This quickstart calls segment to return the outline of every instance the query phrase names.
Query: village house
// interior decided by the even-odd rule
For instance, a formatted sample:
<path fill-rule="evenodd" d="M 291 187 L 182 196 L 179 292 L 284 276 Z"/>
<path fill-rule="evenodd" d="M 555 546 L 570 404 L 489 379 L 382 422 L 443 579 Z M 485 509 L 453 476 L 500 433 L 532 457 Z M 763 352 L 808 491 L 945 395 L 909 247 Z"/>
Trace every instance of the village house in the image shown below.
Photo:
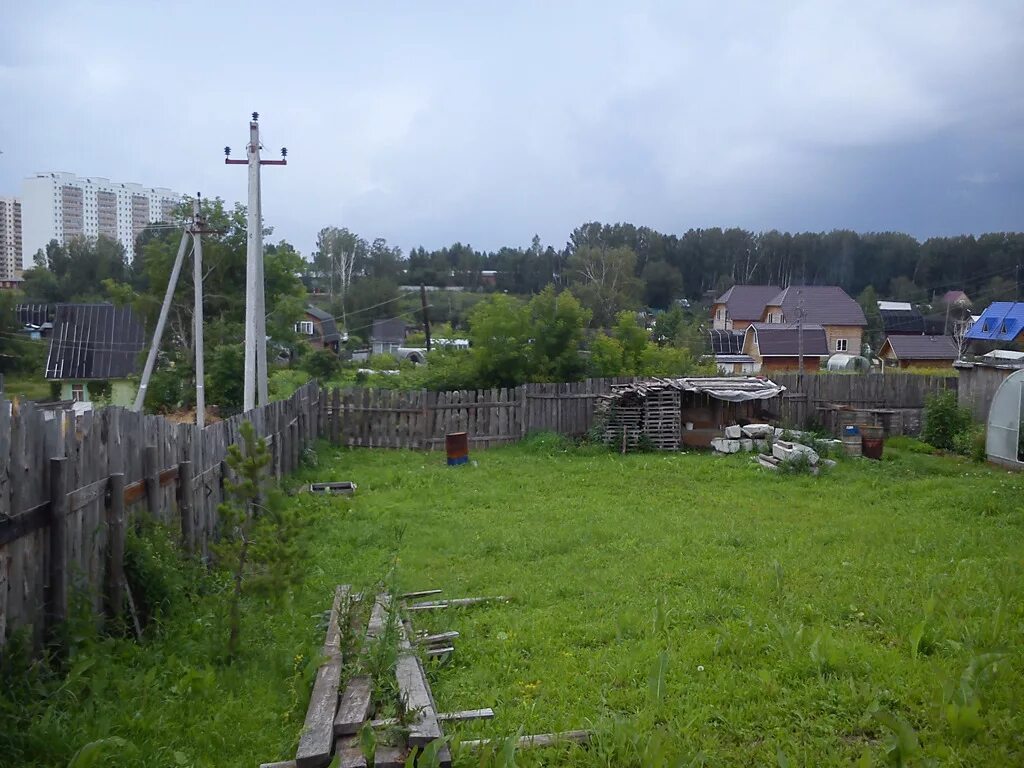
<path fill-rule="evenodd" d="M 1024 345 L 1024 302 L 992 302 L 971 326 L 964 338 L 974 346 L 984 346 L 997 345 L 1002 346 L 1018 344 Z"/>
<path fill-rule="evenodd" d="M 379 319 L 374 321 L 371 333 L 371 351 L 373 355 L 392 354 L 404 345 L 409 326 L 406 321 L 401 318 L 393 318 L 391 319 Z"/>
<path fill-rule="evenodd" d="M 314 348 L 328 350 L 338 355 L 342 343 L 347 340 L 347 334 L 343 336 L 338 330 L 334 317 L 320 308 L 309 304 L 305 309 L 303 319 L 295 324 L 295 330 L 298 335 L 310 343 Z"/>
<path fill-rule="evenodd" d="M 817 324 L 804 324 L 800 328 L 796 324 L 770 323 L 753 323 L 746 331 L 742 352 L 753 361 L 754 371 L 799 371 L 802 356 L 804 371 L 816 371 L 830 355 L 825 327 Z"/>
<path fill-rule="evenodd" d="M 140 355 L 146 344 L 144 328 L 130 307 L 116 307 L 110 304 L 61 304 L 56 307 L 45 370 L 45 379 L 60 383 L 62 400 L 87 402 L 102 398 L 114 405 L 128 406 L 134 401 L 137 386 L 130 378 L 138 372 Z"/>
<path fill-rule="evenodd" d="M 867 322 L 861 306 L 838 286 L 792 286 L 783 290 L 767 302 L 760 319 L 761 323 L 779 323 L 795 326 L 798 322 L 806 326 L 810 325 L 823 327 L 827 343 L 826 354 L 841 353 L 861 355 L 863 335 Z"/>
<path fill-rule="evenodd" d="M 895 334 L 887 337 L 880 350 L 879 355 L 884 369 L 889 366 L 905 369 L 912 368 L 935 368 L 951 366 L 960 354 L 955 342 L 950 336 L 928 335 L 903 335 Z"/>
<path fill-rule="evenodd" d="M 762 321 L 766 304 L 779 294 L 781 289 L 777 286 L 767 285 L 734 285 L 714 301 L 711 308 L 713 329 L 744 333 L 751 323 Z"/>

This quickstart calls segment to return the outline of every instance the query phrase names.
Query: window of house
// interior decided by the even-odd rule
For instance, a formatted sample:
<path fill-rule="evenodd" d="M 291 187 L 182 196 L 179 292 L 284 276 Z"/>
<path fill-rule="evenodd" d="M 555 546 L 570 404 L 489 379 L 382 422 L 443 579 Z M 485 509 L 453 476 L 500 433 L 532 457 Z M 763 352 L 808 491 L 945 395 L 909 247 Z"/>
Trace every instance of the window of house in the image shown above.
<path fill-rule="evenodd" d="M 71 389 L 72 401 L 77 402 L 85 401 L 84 384 L 78 383 L 72 385 Z"/>
<path fill-rule="evenodd" d="M 844 338 L 836 339 L 836 352 L 846 352 L 848 349 L 848 340 Z"/>
<path fill-rule="evenodd" d="M 723 316 L 724 312 L 722 308 L 717 309 L 717 319 L 719 320 L 723 320 Z"/>
<path fill-rule="evenodd" d="M 298 333 L 308 335 L 313 335 L 314 330 L 312 321 L 301 321 L 295 324 L 295 331 Z"/>

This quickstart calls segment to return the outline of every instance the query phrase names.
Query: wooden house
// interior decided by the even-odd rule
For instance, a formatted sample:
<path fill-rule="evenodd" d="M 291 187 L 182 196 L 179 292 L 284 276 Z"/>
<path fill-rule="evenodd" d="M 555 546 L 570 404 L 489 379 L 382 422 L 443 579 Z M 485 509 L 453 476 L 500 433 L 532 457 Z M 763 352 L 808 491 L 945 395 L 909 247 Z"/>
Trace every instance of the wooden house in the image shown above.
<path fill-rule="evenodd" d="M 116 307 L 110 304 L 61 304 L 56 307 L 45 370 L 45 378 L 61 384 L 60 400 L 86 402 L 101 397 L 114 405 L 128 406 L 134 401 L 137 387 L 131 379 L 139 370 L 140 355 L 146 344 L 144 328 L 130 307 Z"/>
<path fill-rule="evenodd" d="M 299 336 L 307 341 L 315 348 L 328 350 L 337 354 L 340 350 L 341 343 L 346 340 L 338 330 L 335 318 L 315 305 L 309 305 L 305 309 L 303 319 L 296 323 L 295 330 Z"/>
<path fill-rule="evenodd" d="M 879 356 L 882 361 L 883 369 L 890 366 L 906 369 L 911 368 L 933 368 L 951 366 L 959 355 L 957 345 L 951 337 L 939 335 L 893 335 L 886 338 L 879 352 Z"/>
<path fill-rule="evenodd" d="M 804 371 L 816 371 L 829 356 L 829 349 L 825 330 L 821 325 L 809 324 L 804 325 L 771 323 L 756 323 L 747 328 L 742 352 L 754 361 L 755 371 L 799 371 L 802 357 Z"/>

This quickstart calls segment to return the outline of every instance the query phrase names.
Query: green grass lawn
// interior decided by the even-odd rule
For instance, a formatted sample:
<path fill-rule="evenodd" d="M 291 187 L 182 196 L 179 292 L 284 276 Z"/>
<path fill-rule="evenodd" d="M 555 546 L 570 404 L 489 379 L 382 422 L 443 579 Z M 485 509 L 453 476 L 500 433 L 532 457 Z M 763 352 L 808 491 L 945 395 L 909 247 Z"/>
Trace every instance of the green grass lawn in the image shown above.
<path fill-rule="evenodd" d="M 882 765 L 893 732 L 871 714 L 886 711 L 916 731 L 924 758 L 961 766 L 1024 764 L 1024 607 L 1024 485 L 1021 477 L 953 459 L 891 451 L 885 462 L 845 461 L 824 477 L 781 476 L 757 469 L 747 457 L 648 454 L 620 456 L 593 449 L 564 452 L 556 439 L 475 454 L 476 465 L 448 469 L 441 454 L 357 450 L 325 451 L 310 478 L 355 480 L 360 488 L 351 503 L 304 496 L 301 503 L 326 514 L 306 598 L 326 607 L 335 582 L 371 588 L 396 561 L 402 589 L 443 588 L 448 596 L 511 594 L 514 603 L 417 616 L 416 628 L 461 631 L 453 660 L 428 667 L 441 710 L 494 707 L 496 718 L 456 729 L 462 739 L 591 727 L 599 732 L 595 748 L 519 756 L 520 765 L 631 765 L 769 765 Z M 663 698 L 655 694 L 648 681 L 661 659 L 667 660 Z"/>
<path fill-rule="evenodd" d="M 128 639 L 74 637 L 65 673 L 57 677 L 0 669 L 0 765 L 64 767 L 84 743 L 108 739 L 100 766 L 247 766 L 293 756 L 323 640 L 323 616 L 339 582 L 372 591 L 393 578 L 401 589 L 444 588 L 446 597 L 510 594 L 515 602 L 416 616 L 416 628 L 461 632 L 451 661 L 426 665 L 441 710 L 494 707 L 496 718 L 448 730 L 463 739 L 592 727 L 597 735 L 589 750 L 560 748 L 516 755 L 519 766 L 764 766 L 885 765 L 895 729 L 903 728 L 910 765 L 995 766 L 1024 764 L 1024 476 L 887 446 L 886 461 L 844 461 L 823 477 L 779 475 L 756 468 L 747 456 L 612 454 L 598 448 L 568 449 L 557 438 L 533 438 L 524 444 L 473 454 L 476 465 L 448 468 L 441 453 L 321 449 L 318 467 L 302 470 L 305 480 L 354 480 L 360 486 L 354 499 L 299 494 L 292 501 L 314 523 L 305 553 L 306 581 L 281 603 L 246 597 L 240 658 L 224 664 L 226 579 L 191 575 L 167 539 L 139 540 L 148 579 L 135 598 L 164 596 L 169 607 L 139 645 Z M 477 766 L 479 759 L 456 753 L 456 766 Z"/>

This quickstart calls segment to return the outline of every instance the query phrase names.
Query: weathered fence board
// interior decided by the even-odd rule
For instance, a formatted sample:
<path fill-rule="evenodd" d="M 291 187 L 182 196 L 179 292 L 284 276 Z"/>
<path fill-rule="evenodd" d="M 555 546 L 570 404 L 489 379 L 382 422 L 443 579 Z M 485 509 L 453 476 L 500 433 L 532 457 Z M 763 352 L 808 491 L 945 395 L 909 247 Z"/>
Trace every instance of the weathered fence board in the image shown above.
<path fill-rule="evenodd" d="M 289 468 L 296 466 L 301 450 L 312 443 L 323 428 L 314 413 L 323 399 L 313 381 L 289 398 L 198 430 L 194 425 L 176 425 L 162 418 L 111 407 L 73 417 L 70 413 L 42 411 L 32 403 L 0 401 L 0 646 L 15 631 L 25 629 L 37 648 L 44 639 L 44 632 L 65 617 L 71 592 L 81 593 L 92 604 L 97 621 L 119 617 L 123 604 L 124 528 L 138 515 L 149 515 L 179 531 L 184 550 L 205 557 L 217 530 L 217 507 L 224 499 L 223 479 L 227 447 L 239 437 L 242 421 L 251 422 L 259 436 L 270 437 L 276 424 L 291 423 L 294 427 L 278 435 L 275 450 L 289 456 Z"/>

